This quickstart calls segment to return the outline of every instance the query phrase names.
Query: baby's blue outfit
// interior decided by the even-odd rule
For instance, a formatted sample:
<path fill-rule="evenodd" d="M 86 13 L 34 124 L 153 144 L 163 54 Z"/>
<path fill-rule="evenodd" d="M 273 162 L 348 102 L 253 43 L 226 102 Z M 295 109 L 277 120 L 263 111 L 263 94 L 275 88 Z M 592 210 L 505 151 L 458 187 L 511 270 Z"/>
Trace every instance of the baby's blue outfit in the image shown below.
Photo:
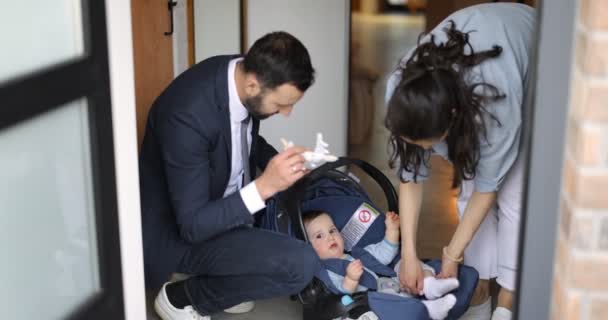
<path fill-rule="evenodd" d="M 399 248 L 398 244 L 391 244 L 388 240 L 384 239 L 377 243 L 368 245 L 364 249 L 381 263 L 387 265 L 397 256 Z M 344 280 L 344 276 L 340 275 L 328 270 L 329 277 L 335 287 L 344 293 L 351 293 L 343 289 L 342 284 Z M 360 285 L 359 284 L 355 291 L 356 292 L 366 291 L 370 288 Z M 364 266 L 365 270 L 378 279 L 377 274 Z M 351 255 L 347 254 L 342 258 L 351 261 L 355 260 Z"/>

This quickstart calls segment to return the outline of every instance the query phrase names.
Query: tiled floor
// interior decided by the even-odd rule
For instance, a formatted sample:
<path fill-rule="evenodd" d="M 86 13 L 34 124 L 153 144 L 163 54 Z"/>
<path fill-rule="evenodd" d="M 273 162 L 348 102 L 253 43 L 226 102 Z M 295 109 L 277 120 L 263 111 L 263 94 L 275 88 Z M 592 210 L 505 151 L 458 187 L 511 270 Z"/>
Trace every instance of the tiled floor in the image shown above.
<path fill-rule="evenodd" d="M 419 33 L 424 29 L 424 18 L 420 16 L 388 15 L 380 16 L 367 16 L 355 14 L 353 18 L 353 40 L 360 44 L 359 56 L 361 63 L 375 70 L 381 75 L 374 88 L 374 105 L 369 106 L 374 109 L 374 121 L 372 133 L 365 144 L 350 146 L 350 156 L 362 159 L 377 167 L 387 175 L 397 188 L 398 182 L 395 172 L 388 167 L 387 141 L 389 132 L 382 126 L 384 111 L 384 97 L 386 77 L 391 72 L 407 49 L 414 45 Z M 454 230 L 457 220 L 455 205 L 455 192 L 450 190 L 451 168 L 446 162 L 440 159 L 432 159 L 433 177 L 425 185 L 425 195 L 420 221 L 420 227 L 418 243 L 420 257 L 439 257 L 442 248 L 449 240 Z M 271 300 L 257 301 L 254 311 L 241 315 L 229 315 L 224 313 L 213 316 L 213 320 L 292 320 L 301 319 L 301 305 L 284 297 Z M 382 208 L 384 202 L 379 189 L 376 189 L 369 179 L 359 174 L 362 179 L 361 183 Z M 152 296 L 148 301 L 148 320 L 159 320 L 152 310 Z"/>

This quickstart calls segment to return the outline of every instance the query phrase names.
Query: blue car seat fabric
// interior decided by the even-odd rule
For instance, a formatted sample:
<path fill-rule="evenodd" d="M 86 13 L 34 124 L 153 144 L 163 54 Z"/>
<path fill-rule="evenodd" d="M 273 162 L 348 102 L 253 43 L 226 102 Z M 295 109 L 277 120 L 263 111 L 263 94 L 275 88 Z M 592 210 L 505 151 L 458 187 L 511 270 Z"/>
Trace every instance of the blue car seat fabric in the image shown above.
<path fill-rule="evenodd" d="M 344 276 L 346 275 L 346 270 L 350 261 L 343 259 L 327 259 L 325 260 L 321 260 L 320 267 L 316 272 L 315 276 L 323 281 L 332 292 L 336 294 L 342 294 L 333 284 L 327 272 L 327 271 L 331 271 L 337 274 Z M 377 275 L 384 277 L 396 277 L 394 270 L 378 261 L 375 257 L 365 250 L 355 246 L 350 253 L 353 258 L 361 260 L 362 264 Z M 359 284 L 373 290 L 377 290 L 377 279 L 366 270 L 365 269 L 359 281 Z"/>
<path fill-rule="evenodd" d="M 309 185 L 306 189 L 305 194 L 301 196 L 300 209 L 302 213 L 307 211 L 318 210 L 326 212 L 332 217 L 337 228 L 342 230 L 356 210 L 365 202 L 379 212 L 383 212 L 376 207 L 362 189 L 352 181 L 338 181 L 328 178 L 322 178 Z M 370 274 L 364 271 L 360 284 L 373 290 L 368 292 L 368 301 L 371 308 L 381 320 L 431 320 L 423 303 L 418 298 L 408 298 L 374 291 L 377 286 L 377 280 Z M 380 214 L 352 249 L 350 254 L 357 258 L 364 258 L 363 264 L 369 269 L 381 276 L 393 277 L 396 273 L 391 269 L 400 258 L 399 254 L 389 266 L 383 265 L 370 255 L 371 259 L 367 257 L 364 247 L 372 243 L 376 243 L 382 240 L 385 234 L 384 215 Z M 460 283 L 459 289 L 452 292 L 457 300 L 456 304 L 449 313 L 447 319 L 458 319 L 467 309 L 478 280 L 478 274 L 475 269 L 467 266 L 460 266 L 458 276 Z M 331 282 L 327 270 L 344 275 L 349 261 L 340 259 L 328 259 L 321 262 L 315 274 L 318 279 L 322 281 L 329 290 L 335 294 L 343 295 Z M 268 201 L 265 214 L 261 216 L 260 224 L 261 228 L 277 231 L 282 231 L 279 227 L 279 218 L 283 213 L 280 205 L 281 193 Z M 430 265 L 439 273 L 441 260 L 426 261 Z M 296 237 L 291 223 L 286 226 L 286 232 L 291 236 Z"/>
<path fill-rule="evenodd" d="M 418 299 L 405 299 L 399 296 L 377 292 L 368 292 L 368 302 L 371 308 L 381 320 L 401 320 L 405 319 L 430 320 L 429 314 L 423 304 Z M 465 313 L 469 305 L 472 294 L 478 282 L 478 273 L 474 268 L 467 266 L 460 266 L 458 274 L 460 285 L 458 289 L 452 292 L 456 298 L 456 304 L 450 311 L 446 319 L 451 320 L 457 320 Z M 440 271 L 441 261 L 437 260 L 427 261 L 425 262 L 434 268 L 437 273 Z"/>
<path fill-rule="evenodd" d="M 460 264 L 458 272 L 459 288 L 452 292 L 456 298 L 456 303 L 449 313 L 446 319 L 451 320 L 456 320 L 465 313 L 468 308 L 474 291 L 478 284 L 479 276 L 477 270 L 472 267 Z M 436 274 L 439 274 L 441 270 L 441 260 L 424 261 L 435 270 Z"/>
<path fill-rule="evenodd" d="M 420 300 L 413 298 L 408 299 L 397 295 L 375 292 L 368 292 L 368 302 L 370 307 L 379 318 L 383 320 L 431 320 L 428 312 L 424 304 Z"/>
<path fill-rule="evenodd" d="M 337 228 L 341 230 L 346 224 L 356 210 L 365 202 L 372 207 L 378 212 L 383 212 L 378 207 L 374 205 L 366 194 L 358 186 L 349 185 L 349 182 L 338 182 L 328 178 L 324 178 L 315 182 L 308 187 L 302 198 L 301 207 L 301 212 L 305 212 L 313 210 L 321 210 L 328 213 L 332 218 Z M 267 202 L 266 212 L 262 216 L 260 222 L 260 227 L 269 230 L 279 231 L 278 220 L 278 216 L 280 213 L 280 199 L 282 195 L 281 193 Z M 372 224 L 362 238 L 357 242 L 356 246 L 362 248 L 369 244 L 378 242 L 383 239 L 385 230 L 384 215 L 380 215 Z M 288 227 L 288 235 L 295 236 L 291 224 Z"/>
<path fill-rule="evenodd" d="M 310 187 L 301 206 L 303 212 L 314 210 L 320 210 L 328 213 L 332 218 L 337 228 L 342 230 L 354 213 L 364 202 L 378 212 L 382 212 L 369 198 L 363 191 L 345 182 L 341 183 L 330 179 L 321 179 Z M 369 244 L 376 243 L 383 239 L 385 231 L 384 215 L 380 215 L 372 224 L 361 239 L 357 242 L 356 247 L 363 248 Z"/>
<path fill-rule="evenodd" d="M 403 319 L 430 320 L 427 310 L 421 302 L 416 298 L 406 298 L 396 295 L 370 291 L 368 294 L 368 301 L 372 310 L 383 320 L 396 320 Z M 450 311 L 446 319 L 458 319 L 467 309 L 473 292 L 478 283 L 478 274 L 475 269 L 467 266 L 460 266 L 458 276 L 460 284 L 459 288 L 450 293 L 455 295 L 457 301 L 455 305 Z M 325 283 L 329 290 L 336 294 L 342 294 L 332 283 L 327 272 L 328 270 L 341 275 L 345 275 L 349 261 L 341 259 L 329 259 L 321 261 L 321 268 L 315 272 L 315 276 Z M 388 277 L 392 277 L 396 276 L 395 272 L 375 259 L 372 255 L 360 248 L 355 248 L 351 254 L 355 259 L 360 259 L 365 267 L 371 270 L 380 276 Z M 375 278 L 366 271 L 365 271 L 360 280 L 360 284 L 372 290 L 377 289 L 377 282 Z M 434 269 L 436 273 L 440 272 L 441 264 L 440 260 L 424 261 Z"/>

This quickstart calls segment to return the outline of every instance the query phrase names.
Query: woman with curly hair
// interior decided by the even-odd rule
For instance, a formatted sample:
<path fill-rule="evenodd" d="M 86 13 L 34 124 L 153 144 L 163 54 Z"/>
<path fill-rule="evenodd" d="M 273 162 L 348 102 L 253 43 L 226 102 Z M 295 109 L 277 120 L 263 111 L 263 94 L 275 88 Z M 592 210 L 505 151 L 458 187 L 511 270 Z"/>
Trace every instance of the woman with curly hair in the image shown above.
<path fill-rule="evenodd" d="M 461 319 L 510 319 L 517 272 L 517 259 L 523 179 L 523 157 L 520 151 L 524 89 L 528 75 L 528 66 L 535 25 L 535 10 L 525 5 L 510 3 L 493 3 L 474 6 L 455 12 L 428 34 L 421 37 L 417 46 L 406 55 L 390 78 L 387 87 L 387 110 L 385 125 L 391 131 L 390 144 L 392 148 L 391 165 L 399 168 L 401 182 L 399 187 L 402 243 L 402 256 L 406 262 L 401 265 L 400 276 L 404 289 L 412 293 L 423 294 L 423 275 L 416 250 L 416 237 L 424 180 L 430 174 L 429 161 L 431 155 L 440 155 L 453 164 L 453 188 L 460 188 L 458 203 L 460 222 L 449 244 L 443 248 L 442 269 L 438 278 L 456 277 L 459 262 L 475 267 L 480 274 L 480 281 L 469 310 Z M 489 280 L 495 278 L 501 287 L 498 298 L 498 306 L 491 316 L 489 293 Z"/>

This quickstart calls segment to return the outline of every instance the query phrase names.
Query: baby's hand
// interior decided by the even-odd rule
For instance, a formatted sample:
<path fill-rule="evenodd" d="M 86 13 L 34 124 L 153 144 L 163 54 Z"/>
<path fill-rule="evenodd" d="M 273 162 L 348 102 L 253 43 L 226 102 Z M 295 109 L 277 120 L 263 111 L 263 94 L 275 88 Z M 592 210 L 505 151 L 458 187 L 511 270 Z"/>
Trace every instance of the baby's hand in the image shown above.
<path fill-rule="evenodd" d="M 357 259 L 349 263 L 348 267 L 347 265 L 346 276 L 350 279 L 358 282 L 363 272 L 363 266 L 360 260 Z"/>
<path fill-rule="evenodd" d="M 398 233 L 400 226 L 400 220 L 399 215 L 393 212 L 387 212 L 385 216 L 385 223 L 387 231 L 397 231 Z"/>

